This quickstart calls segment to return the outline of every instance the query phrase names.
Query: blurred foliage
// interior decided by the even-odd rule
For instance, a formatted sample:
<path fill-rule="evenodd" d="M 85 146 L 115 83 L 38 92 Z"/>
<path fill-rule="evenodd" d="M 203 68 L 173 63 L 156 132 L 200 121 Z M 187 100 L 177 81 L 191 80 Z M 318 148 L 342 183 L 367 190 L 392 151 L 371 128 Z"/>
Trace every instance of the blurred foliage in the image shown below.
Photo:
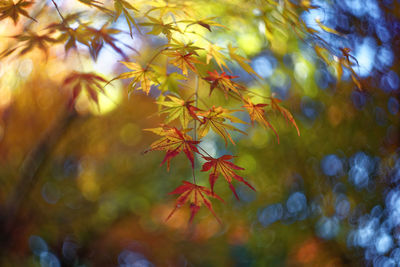
<path fill-rule="evenodd" d="M 0 2 L 0 219 L 1 224 L 0 266 L 372 266 L 396 266 L 400 264 L 399 231 L 400 222 L 399 93 L 400 2 L 396 0 L 332 0 L 176 1 L 99 1 L 79 0 L 57 1 L 7 1 Z M 214 189 L 226 202 L 212 201 L 222 225 L 203 207 L 192 224 L 188 225 L 190 209 L 177 209 L 171 220 L 165 221 L 175 204 L 174 198 L 167 194 L 193 174 L 185 154 L 181 153 L 175 158 L 169 172 L 162 165 L 163 153 L 144 153 L 156 138 L 142 129 L 156 127 L 166 116 L 160 116 L 155 100 L 162 101 L 167 90 L 177 93 L 181 87 L 195 88 L 196 80 L 192 67 L 187 66 L 187 81 L 173 68 L 174 77 L 164 76 L 156 67 L 147 87 L 141 83 L 142 91 L 133 90 L 132 80 L 115 80 L 106 86 L 106 82 L 128 71 L 119 61 L 136 63 L 143 68 L 152 60 L 159 66 L 169 63 L 180 69 L 184 63 L 167 59 L 168 53 L 152 59 L 162 46 L 181 35 L 194 42 L 193 46 L 199 47 L 198 58 L 207 64 L 196 69 L 204 78 L 209 64 L 219 72 L 231 70 L 236 82 L 252 92 L 252 102 L 256 104 L 271 98 L 282 100 L 295 119 L 301 135 L 297 136 L 290 119 L 284 120 L 279 110 L 269 109 L 265 116 L 279 133 L 279 145 L 273 132 L 257 124 L 250 128 L 252 118 L 245 114 L 233 114 L 250 125 L 234 125 L 247 134 L 229 131 L 237 146 L 226 145 L 222 138 L 211 131 L 202 141 L 202 146 L 213 158 L 228 154 L 239 155 L 234 163 L 246 169 L 239 172 L 257 191 L 235 183 L 238 201 L 223 181 L 216 182 Z M 210 79 L 200 79 L 199 103 L 199 108 L 215 105 L 236 108 L 241 104 L 227 99 L 225 91 L 215 88 L 210 99 Z M 197 179 L 200 186 L 208 186 L 208 173 L 198 171 Z M 200 157 L 195 157 L 197 168 L 206 161 Z M 185 18 L 185 27 L 178 27 L 175 22 Z M 167 86 L 154 86 L 156 79 Z M 21 185 L 21 177 L 27 177 L 27 183 Z M 70 82 L 78 79 L 79 86 Z M 189 98 L 191 91 L 182 95 Z"/>

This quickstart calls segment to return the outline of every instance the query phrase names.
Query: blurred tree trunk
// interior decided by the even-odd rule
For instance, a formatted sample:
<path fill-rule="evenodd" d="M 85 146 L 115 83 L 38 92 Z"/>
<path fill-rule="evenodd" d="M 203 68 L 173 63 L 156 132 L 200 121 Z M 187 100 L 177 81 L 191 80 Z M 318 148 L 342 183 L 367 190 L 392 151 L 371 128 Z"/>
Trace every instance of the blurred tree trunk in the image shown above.
<path fill-rule="evenodd" d="M 75 119 L 79 117 L 74 109 L 66 108 L 50 128 L 42 137 L 35 147 L 27 154 L 20 168 L 20 170 L 16 185 L 13 191 L 9 196 L 4 206 L 0 207 L 0 250 L 4 253 L 9 244 L 11 238 L 18 225 L 18 217 L 25 203 L 29 198 L 30 193 L 34 188 L 38 182 L 40 171 L 44 167 L 52 152 Z"/>

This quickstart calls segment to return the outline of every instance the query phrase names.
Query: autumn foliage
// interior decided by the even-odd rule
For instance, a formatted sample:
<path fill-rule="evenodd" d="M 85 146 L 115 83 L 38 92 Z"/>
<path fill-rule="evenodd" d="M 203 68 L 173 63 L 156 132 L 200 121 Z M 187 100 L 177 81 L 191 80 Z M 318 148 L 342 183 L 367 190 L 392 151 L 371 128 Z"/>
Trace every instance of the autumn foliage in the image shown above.
<path fill-rule="evenodd" d="M 88 11 L 96 11 L 106 18 L 106 22 L 98 27 L 82 21 L 80 13 L 63 14 L 55 1 L 51 1 L 52 5 L 45 6 L 46 10 L 58 12 L 58 21 L 50 22 L 36 18 L 33 12 L 34 2 L 23 0 L 7 0 L 0 3 L 0 20 L 12 20 L 15 25 L 24 19 L 28 20 L 21 32 L 11 37 L 13 41 L 1 54 L 2 58 L 23 55 L 39 48 L 46 56 L 52 46 L 64 45 L 65 57 L 72 53 L 79 55 L 83 51 L 79 48 L 84 46 L 94 62 L 106 45 L 121 56 L 120 65 L 126 69 L 112 79 L 106 80 L 101 73 L 90 73 L 78 68 L 66 76 L 60 86 L 69 93 L 68 106 L 73 109 L 77 98 L 84 93 L 97 105 L 99 94 L 106 94 L 107 89 L 117 80 L 128 81 L 125 87 L 128 94 L 138 90 L 156 99 L 154 104 L 159 106 L 159 114 L 165 122 L 146 130 L 159 136 L 145 152 L 160 151 L 166 152 L 161 164 L 167 163 L 167 170 L 174 167 L 174 158 L 180 154 L 184 154 L 188 161 L 187 167 L 192 169 L 192 177 L 189 177 L 170 194 L 179 195 L 168 219 L 174 214 L 175 210 L 187 205 L 190 209 L 190 223 L 203 204 L 219 220 L 213 209 L 211 200 L 222 200 L 213 189 L 221 176 L 225 180 L 236 198 L 240 199 L 234 187 L 239 181 L 255 191 L 250 178 L 243 178 L 246 173 L 245 166 L 239 167 L 233 161 L 241 155 L 212 155 L 202 146 L 202 142 L 213 132 L 226 147 L 235 145 L 235 139 L 246 135 L 249 124 L 255 127 L 257 123 L 275 135 L 278 143 L 284 141 L 279 139 L 279 130 L 270 120 L 271 116 L 278 115 L 292 126 L 300 137 L 300 131 L 293 116 L 281 100 L 273 95 L 260 97 L 243 83 L 238 75 L 231 70 L 228 65 L 238 67 L 255 81 L 263 79 L 251 66 L 241 51 L 231 43 L 224 45 L 205 37 L 207 32 L 218 31 L 230 31 L 214 17 L 201 17 L 196 10 L 202 1 L 160 1 L 138 2 L 123 0 L 106 1 L 76 0 L 86 6 Z M 288 0 L 282 1 L 284 8 L 276 1 L 268 0 L 260 6 L 261 10 L 281 10 L 295 34 L 302 38 L 314 35 L 316 31 L 306 26 L 296 11 L 316 8 L 305 1 L 295 4 Z M 161 44 L 152 54 L 151 58 L 142 58 L 140 54 L 128 44 L 120 43 L 115 35 L 121 32 L 114 24 L 121 16 L 129 29 L 129 34 L 133 39 L 136 34 L 156 36 Z M 353 80 L 361 90 L 358 78 L 352 67 L 350 49 L 344 48 L 336 54 L 338 61 L 334 62 L 330 58 L 331 53 L 321 40 L 311 44 L 323 60 L 330 64 L 334 64 L 340 79 L 343 68 L 349 69 Z M 200 171 L 209 173 L 208 186 L 200 186 L 205 183 L 198 179 Z M 39 34 L 30 29 L 33 23 L 39 23 L 42 29 Z M 222 95 L 225 100 L 221 105 L 208 104 Z M 267 38 L 270 29 L 276 21 L 266 21 L 266 32 Z M 129 47 L 131 52 L 128 56 L 122 46 Z M 325 26 L 319 22 L 324 30 L 337 34 Z M 170 181 L 178 184 L 182 177 Z"/>

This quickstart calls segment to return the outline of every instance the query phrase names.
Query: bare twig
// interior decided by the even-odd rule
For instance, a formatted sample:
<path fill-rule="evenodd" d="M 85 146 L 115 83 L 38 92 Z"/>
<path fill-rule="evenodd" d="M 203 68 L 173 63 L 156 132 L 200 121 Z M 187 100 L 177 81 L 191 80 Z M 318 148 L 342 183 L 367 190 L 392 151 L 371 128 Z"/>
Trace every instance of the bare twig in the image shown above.
<path fill-rule="evenodd" d="M 54 0 L 52 0 L 52 2 L 54 5 L 57 11 L 57 12 L 61 18 L 64 24 L 65 20 L 59 9 L 59 8 L 57 4 Z"/>

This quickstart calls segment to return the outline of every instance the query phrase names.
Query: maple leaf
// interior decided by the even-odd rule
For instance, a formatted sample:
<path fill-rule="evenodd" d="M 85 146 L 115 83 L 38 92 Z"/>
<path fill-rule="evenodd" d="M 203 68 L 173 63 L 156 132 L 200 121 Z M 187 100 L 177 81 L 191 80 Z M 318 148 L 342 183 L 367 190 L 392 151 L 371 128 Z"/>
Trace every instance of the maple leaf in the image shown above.
<path fill-rule="evenodd" d="M 354 56 L 350 55 L 350 51 L 352 51 L 348 48 L 340 48 L 341 51 L 343 56 L 338 59 L 338 63 L 336 67 L 336 69 L 338 73 L 338 80 L 340 80 L 342 72 L 342 65 L 348 69 L 350 71 L 351 77 L 353 81 L 360 90 L 362 90 L 362 86 L 359 80 L 359 78 L 352 66 L 354 64 L 349 60 L 352 59 L 358 66 L 358 62 L 357 60 Z"/>
<path fill-rule="evenodd" d="M 181 0 L 177 2 L 180 4 L 174 3 L 169 2 L 171 1 L 163 1 L 159 3 L 156 2 L 152 3 L 153 7 L 148 10 L 145 14 L 146 15 L 147 15 L 155 11 L 159 11 L 159 13 L 160 17 L 164 17 L 167 13 L 169 13 L 175 16 L 178 16 L 178 12 L 182 12 L 185 15 L 189 17 L 192 15 L 188 13 L 192 13 L 193 3 L 187 1 L 183 1 Z"/>
<path fill-rule="evenodd" d="M 168 50 L 173 51 L 179 52 L 182 54 L 186 54 L 191 53 L 195 55 L 198 55 L 197 50 L 205 50 L 202 48 L 194 45 L 194 42 L 185 43 L 174 39 L 171 40 L 174 42 L 166 44 L 165 46 L 168 47 Z"/>
<path fill-rule="evenodd" d="M 154 66 L 151 67 L 156 71 L 156 74 L 158 78 L 159 84 L 159 88 L 162 92 L 169 91 L 177 93 L 179 88 L 182 84 L 180 81 L 182 80 L 186 80 L 188 78 L 176 72 L 168 73 L 167 72 L 167 68 L 154 65 Z"/>
<path fill-rule="evenodd" d="M 262 79 L 262 77 L 255 72 L 254 69 L 246 62 L 250 62 L 251 61 L 246 58 L 241 56 L 236 53 L 237 48 L 232 47 L 230 43 L 228 46 L 228 48 L 229 54 L 231 59 L 237 62 L 246 72 L 251 73 L 255 75 L 259 78 Z"/>
<path fill-rule="evenodd" d="M 27 30 L 26 32 L 18 35 L 12 36 L 19 42 L 19 46 L 9 49 L 7 49 L 0 54 L 0 57 L 4 57 L 12 53 L 18 49 L 23 48 L 18 54 L 23 55 L 27 53 L 36 47 L 43 51 L 43 52 L 46 56 L 46 60 L 47 59 L 48 53 L 48 44 L 51 43 L 55 43 L 58 41 L 57 40 L 49 36 L 49 34 L 44 34 L 40 35 Z"/>
<path fill-rule="evenodd" d="M 331 28 L 326 26 L 323 24 L 322 23 L 319 18 L 316 18 L 315 21 L 318 25 L 320 28 L 329 33 L 335 34 L 340 36 L 343 35 L 339 32 Z"/>
<path fill-rule="evenodd" d="M 66 42 L 64 46 L 66 54 L 71 48 L 77 48 L 76 42 L 79 42 L 89 47 L 89 39 L 83 26 L 81 25 L 75 28 L 70 28 L 69 24 L 79 20 L 81 13 L 74 13 L 68 15 L 64 17 L 63 21 L 59 23 L 52 23 L 46 27 L 51 33 L 58 32 L 59 36 L 56 38 L 58 42 Z"/>
<path fill-rule="evenodd" d="M 232 183 L 233 178 L 234 179 L 245 184 L 253 190 L 255 191 L 254 187 L 249 184 L 245 179 L 234 172 L 237 170 L 245 170 L 229 161 L 235 157 L 230 155 L 224 155 L 218 158 L 208 157 L 202 157 L 208 161 L 204 163 L 201 171 L 205 172 L 211 170 L 209 177 L 209 181 L 211 188 L 211 192 L 214 192 L 214 185 L 220 174 L 223 176 L 228 183 L 230 188 L 234 194 L 237 199 L 240 200 Z"/>
<path fill-rule="evenodd" d="M 206 59 L 206 63 L 209 64 L 212 58 L 213 59 L 214 59 L 216 63 L 217 63 L 221 70 L 222 72 L 223 70 L 222 66 L 223 66 L 231 72 L 231 71 L 227 65 L 226 66 L 225 60 L 227 59 L 226 56 L 219 52 L 222 48 L 216 45 L 210 43 L 207 52 Z"/>
<path fill-rule="evenodd" d="M 123 57 L 127 58 L 126 54 L 114 43 L 118 43 L 118 39 L 112 36 L 121 32 L 120 30 L 112 28 L 108 28 L 109 23 L 106 23 L 99 29 L 94 28 L 83 23 L 78 25 L 76 28 L 72 28 L 68 25 L 78 20 L 80 13 L 75 13 L 65 17 L 61 23 L 52 23 L 46 28 L 49 29 L 51 33 L 57 31 L 61 34 L 57 39 L 58 42 L 62 42 L 66 41 L 65 46 L 65 51 L 68 52 L 72 48 L 77 48 L 77 42 L 81 43 L 88 47 L 91 57 L 96 60 L 100 51 L 104 47 L 104 43 L 108 45 L 115 51 Z M 133 50 L 136 50 L 128 45 L 124 46 L 128 47 Z"/>
<path fill-rule="evenodd" d="M 165 23 L 162 19 L 163 18 L 157 19 L 150 16 L 146 16 L 150 21 L 151 22 L 147 22 L 139 23 L 139 25 L 144 26 L 148 26 L 152 27 L 151 31 L 147 32 L 147 34 L 156 35 L 156 36 L 162 33 L 166 36 L 168 40 L 171 40 L 172 34 L 173 31 L 180 32 L 182 31 L 178 28 L 179 27 L 174 26 L 174 22 Z"/>
<path fill-rule="evenodd" d="M 77 0 L 80 2 L 85 5 L 96 8 L 103 12 L 110 14 L 113 12 L 106 8 L 105 8 L 101 2 L 96 0 Z"/>
<path fill-rule="evenodd" d="M 346 48 L 340 48 L 339 51 L 340 49 L 342 55 L 334 56 L 335 61 L 330 61 L 328 57 L 329 53 L 329 50 L 325 48 L 315 45 L 314 48 L 317 55 L 324 60 L 327 64 L 331 65 L 335 68 L 337 77 L 337 81 L 340 81 L 342 77 L 343 71 L 343 67 L 347 68 L 350 72 L 351 77 L 353 81 L 360 90 L 362 90 L 362 86 L 359 78 L 352 66 L 354 65 L 352 61 L 350 60 L 353 60 L 358 66 L 358 62 L 356 58 L 350 54 L 351 49 L 344 47 Z"/>
<path fill-rule="evenodd" d="M 243 106 L 247 111 L 250 117 L 252 124 L 254 124 L 254 121 L 258 121 L 263 127 L 272 129 L 275 134 L 277 138 L 278 144 L 279 142 L 279 136 L 274 128 L 265 117 L 265 112 L 264 107 L 268 106 L 268 104 L 261 103 L 257 104 L 252 103 L 250 99 L 246 100 L 244 100 L 245 104 Z"/>
<path fill-rule="evenodd" d="M 298 8 L 302 10 L 304 10 L 308 12 L 313 9 L 321 8 L 319 6 L 313 5 L 311 0 L 301 0 L 299 4 L 294 3 L 289 1 L 286 2 L 288 5 L 294 8 Z"/>
<path fill-rule="evenodd" d="M 29 15 L 25 9 L 28 8 L 34 4 L 34 3 L 35 2 L 31 1 L 20 0 L 16 3 L 15 4 L 13 0 L 3 0 L 0 4 L 0 20 L 2 20 L 8 17 L 12 19 L 15 25 L 17 23 L 20 15 L 27 17 L 33 20 L 33 21 L 37 22 L 36 20 Z"/>
<path fill-rule="evenodd" d="M 181 182 L 184 183 L 168 194 L 180 194 L 176 201 L 174 209 L 171 212 L 166 219 L 166 221 L 170 219 L 177 209 L 181 207 L 186 203 L 189 202 L 190 204 L 191 215 L 190 216 L 189 223 L 191 223 L 194 217 L 200 209 L 203 204 L 208 208 L 215 217 L 220 224 L 222 223 L 213 210 L 211 201 L 206 197 L 212 197 L 224 202 L 223 199 L 214 193 L 208 188 L 191 183 L 186 181 Z"/>
<path fill-rule="evenodd" d="M 195 73 L 197 73 L 197 70 L 194 64 L 202 64 L 204 63 L 195 58 L 196 54 L 192 52 L 190 53 L 184 54 L 180 52 L 174 51 L 170 51 L 166 50 L 166 51 L 162 53 L 172 58 L 171 63 L 182 70 L 182 74 L 186 76 L 188 75 L 188 69 L 192 70 Z"/>
<path fill-rule="evenodd" d="M 211 109 L 205 112 L 198 112 L 196 116 L 202 116 L 203 120 L 198 128 L 199 139 L 205 137 L 211 128 L 212 130 L 223 138 L 227 147 L 228 142 L 228 138 L 234 146 L 235 144 L 228 131 L 228 130 L 232 131 L 236 131 L 241 133 L 247 135 L 246 133 L 240 130 L 232 125 L 226 123 L 229 121 L 233 123 L 241 123 L 245 124 L 245 122 L 234 116 L 229 115 L 229 114 L 238 110 L 228 110 L 221 107 L 217 107 L 213 106 Z"/>
<path fill-rule="evenodd" d="M 293 116 L 290 112 L 290 111 L 283 107 L 279 104 L 282 100 L 272 97 L 270 97 L 272 111 L 273 110 L 277 111 L 283 115 L 285 119 L 289 122 L 296 128 L 298 136 L 300 136 L 300 132 L 298 127 L 295 121 Z"/>
<path fill-rule="evenodd" d="M 224 93 L 226 98 L 227 98 L 230 91 L 234 92 L 235 93 L 241 98 L 241 94 L 239 90 L 243 90 L 246 89 L 242 86 L 232 81 L 231 80 L 238 77 L 239 76 L 235 76 L 227 75 L 225 72 L 219 73 L 215 70 L 212 72 L 208 71 L 208 76 L 204 78 L 206 80 L 210 82 L 211 82 L 210 87 L 210 91 L 209 96 L 212 93 L 214 88 L 218 88 L 222 90 Z"/>
<path fill-rule="evenodd" d="M 107 28 L 108 24 L 109 23 L 105 23 L 101 28 L 97 30 L 97 29 L 87 26 L 86 25 L 85 29 L 87 33 L 87 36 L 90 36 L 90 45 L 88 45 L 90 53 L 90 54 L 94 60 L 96 60 L 100 51 L 103 47 L 104 43 L 105 43 L 112 47 L 112 49 L 125 58 L 127 58 L 126 54 L 117 46 L 115 44 L 118 40 L 112 36 L 112 35 L 120 33 L 120 30 L 112 28 Z"/>
<path fill-rule="evenodd" d="M 90 98 L 98 105 L 98 91 L 104 93 L 104 90 L 100 83 L 104 83 L 107 81 L 100 76 L 93 73 L 72 72 L 71 74 L 66 77 L 63 83 L 63 86 L 67 86 L 72 88 L 72 96 L 70 100 L 70 106 L 72 106 L 76 99 L 84 88 L 87 92 Z"/>
<path fill-rule="evenodd" d="M 128 2 L 124 0 L 114 0 L 114 7 L 116 12 L 115 16 L 114 21 L 118 21 L 116 20 L 121 16 L 122 12 L 124 15 L 130 31 L 130 35 L 132 38 L 133 34 L 133 26 L 137 29 L 140 34 L 140 29 L 132 16 L 130 15 L 129 10 L 135 11 L 139 11 Z"/>
<path fill-rule="evenodd" d="M 325 48 L 318 45 L 314 45 L 314 49 L 317 55 L 324 61 L 328 64 L 330 64 L 329 55 L 329 51 Z"/>
<path fill-rule="evenodd" d="M 157 83 L 157 80 L 154 74 L 154 73 L 149 66 L 143 68 L 140 64 L 132 62 L 127 62 L 119 61 L 123 64 L 128 68 L 132 70 L 132 71 L 124 73 L 123 73 L 117 77 L 114 78 L 107 83 L 107 84 L 115 80 L 120 79 L 124 79 L 133 78 L 129 86 L 128 92 L 130 92 L 136 87 L 138 90 L 141 89 L 148 95 L 150 91 L 151 87 L 151 85 Z"/>
<path fill-rule="evenodd" d="M 362 86 L 361 84 L 358 76 L 353 69 L 354 68 L 350 68 L 351 76 L 351 77 L 353 81 L 356 85 L 359 90 L 362 90 Z"/>
<path fill-rule="evenodd" d="M 184 20 L 180 22 L 190 23 L 186 26 L 186 29 L 191 26 L 196 24 L 201 26 L 205 28 L 211 32 L 211 26 L 227 28 L 227 27 L 218 23 L 212 20 L 216 18 L 217 17 L 211 17 L 207 18 L 198 20 Z"/>
<path fill-rule="evenodd" d="M 185 133 L 191 130 L 189 129 L 185 129 L 181 131 L 175 128 L 166 125 L 162 125 L 161 127 L 149 129 L 143 129 L 152 132 L 158 135 L 162 136 L 162 138 L 154 142 L 150 145 L 150 149 L 146 150 L 144 153 L 151 151 L 166 151 L 166 154 L 161 164 L 162 165 L 167 161 L 167 168 L 169 171 L 170 164 L 170 160 L 174 157 L 178 155 L 182 151 L 183 151 L 191 163 L 192 168 L 194 168 L 194 153 L 199 153 L 199 152 L 196 146 L 201 141 L 193 141 L 191 137 Z"/>
<path fill-rule="evenodd" d="M 350 66 L 351 64 L 351 63 L 350 59 L 354 60 L 358 66 L 358 62 L 356 58 L 349 53 L 351 52 L 350 48 L 344 47 L 346 48 L 340 48 L 340 52 L 341 51 L 343 56 L 346 60 L 346 61 Z"/>
<path fill-rule="evenodd" d="M 201 120 L 197 117 L 196 112 L 201 111 L 201 110 L 191 104 L 195 101 L 194 100 L 190 101 L 186 101 L 180 98 L 169 95 L 165 96 L 170 100 L 168 101 L 162 101 L 156 102 L 165 107 L 165 108 L 160 111 L 161 114 L 166 113 L 168 114 L 165 121 L 167 124 L 175 119 L 179 118 L 182 127 L 186 128 L 189 124 L 190 118 L 197 120 L 201 122 Z"/>

